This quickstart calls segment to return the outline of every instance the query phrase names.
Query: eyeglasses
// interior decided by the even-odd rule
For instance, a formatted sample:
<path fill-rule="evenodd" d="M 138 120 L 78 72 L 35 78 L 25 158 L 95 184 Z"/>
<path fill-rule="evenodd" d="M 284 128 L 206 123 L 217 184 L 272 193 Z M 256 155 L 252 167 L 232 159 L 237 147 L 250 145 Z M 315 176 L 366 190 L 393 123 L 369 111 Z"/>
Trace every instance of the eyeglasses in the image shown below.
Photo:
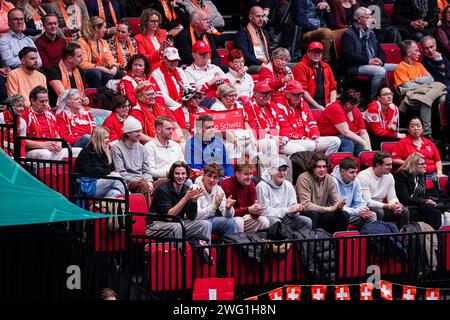
<path fill-rule="evenodd" d="M 426 162 L 420 162 L 422 163 L 417 163 L 418 166 L 425 166 L 426 164 Z"/>
<path fill-rule="evenodd" d="M 225 95 L 224 98 L 229 99 L 235 99 L 239 96 L 236 94 L 228 94 L 230 95 Z"/>
<path fill-rule="evenodd" d="M 196 94 L 191 98 L 196 99 L 202 100 L 203 99 L 203 95 L 201 94 Z"/>
<path fill-rule="evenodd" d="M 126 109 L 130 109 L 131 107 L 131 105 L 130 104 L 127 104 L 123 105 L 123 108 Z"/>

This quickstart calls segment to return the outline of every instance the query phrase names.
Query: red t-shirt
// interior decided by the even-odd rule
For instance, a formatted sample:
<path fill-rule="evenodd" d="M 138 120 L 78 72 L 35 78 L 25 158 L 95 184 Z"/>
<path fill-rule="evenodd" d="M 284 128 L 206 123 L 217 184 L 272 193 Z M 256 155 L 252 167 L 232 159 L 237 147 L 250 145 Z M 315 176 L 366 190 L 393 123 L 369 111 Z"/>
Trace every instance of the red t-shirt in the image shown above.
<path fill-rule="evenodd" d="M 355 108 L 351 111 L 353 115 L 354 120 L 350 121 L 349 117 L 338 101 L 336 101 L 328 106 L 321 114 L 317 123 L 318 123 L 319 129 L 322 136 L 332 136 L 339 135 L 340 133 L 335 126 L 341 123 L 347 123 L 349 127 L 349 130 L 359 135 L 360 131 L 366 129 L 362 115 L 359 109 Z"/>
<path fill-rule="evenodd" d="M 425 157 L 425 161 L 427 166 L 426 171 L 428 173 L 433 173 L 435 170 L 435 163 L 438 161 L 442 161 L 438 150 L 435 144 L 430 141 L 429 139 L 422 137 L 423 144 L 420 149 L 416 146 L 414 144 L 410 136 L 407 137 L 400 139 L 397 145 L 397 148 L 393 151 L 392 155 L 394 159 L 400 159 L 404 160 L 411 154 L 415 152 L 419 152 Z"/>

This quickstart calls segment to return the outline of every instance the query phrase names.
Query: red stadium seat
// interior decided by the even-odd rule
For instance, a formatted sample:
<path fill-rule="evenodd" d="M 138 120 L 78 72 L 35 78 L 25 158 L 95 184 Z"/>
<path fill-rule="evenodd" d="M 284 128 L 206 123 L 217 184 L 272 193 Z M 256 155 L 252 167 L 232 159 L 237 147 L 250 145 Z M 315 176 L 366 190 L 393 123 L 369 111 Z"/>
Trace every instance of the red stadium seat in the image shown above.
<path fill-rule="evenodd" d="M 131 35 L 132 37 L 139 33 L 140 31 L 140 17 L 127 17 L 127 19 L 131 25 Z"/>
<path fill-rule="evenodd" d="M 220 58 L 220 66 L 228 66 L 228 58 L 227 60 L 228 55 L 228 51 L 227 49 L 219 48 L 218 47 L 217 52 Z"/>
<path fill-rule="evenodd" d="M 148 214 L 149 212 L 146 200 L 143 194 L 129 194 L 129 208 L 130 212 L 135 213 L 139 213 Z M 145 235 L 146 223 L 144 216 L 134 216 L 133 218 L 134 222 L 132 226 L 132 235 Z"/>
<path fill-rule="evenodd" d="M 333 153 L 328 156 L 330 159 L 331 160 L 333 169 L 338 165 L 341 160 L 347 157 L 353 157 L 352 153 L 346 152 L 335 152 L 337 153 Z"/>
<path fill-rule="evenodd" d="M 441 190 L 444 194 L 448 195 L 447 190 L 446 183 L 447 185 L 448 177 L 442 177 L 440 178 L 439 179 L 439 186 L 440 192 Z"/>
<path fill-rule="evenodd" d="M 382 142 L 381 145 L 381 150 L 389 153 L 392 154 L 392 153 L 397 147 L 398 142 Z"/>
<path fill-rule="evenodd" d="M 363 170 L 368 167 L 371 167 L 373 162 L 373 158 L 376 153 L 378 152 L 374 151 L 362 151 L 359 155 L 359 161 L 361 170 Z"/>
<path fill-rule="evenodd" d="M 334 238 L 341 238 L 337 240 L 338 256 L 338 260 L 339 262 L 337 275 L 339 279 L 346 278 L 344 279 L 352 278 L 356 278 L 364 276 L 366 271 L 366 238 L 346 239 L 344 238 L 358 236 L 360 235 L 358 231 L 343 231 L 334 233 Z"/>
<path fill-rule="evenodd" d="M 401 55 L 400 48 L 395 43 L 393 44 L 388 43 L 384 44 L 381 44 L 381 48 L 382 48 L 385 54 L 386 58 L 386 63 L 393 63 L 397 64 L 401 62 Z"/>
<path fill-rule="evenodd" d="M 442 226 L 439 231 L 448 231 L 442 235 L 443 237 L 442 246 L 441 251 L 442 249 L 442 261 L 444 264 L 444 270 L 449 271 L 450 269 L 450 233 L 447 232 L 450 231 L 450 226 Z"/>
<path fill-rule="evenodd" d="M 392 4 L 386 4 L 384 5 L 388 15 L 391 20 L 392 18 L 393 7 L 394 5 Z"/>
<path fill-rule="evenodd" d="M 225 48 L 229 51 L 230 51 L 235 48 L 235 44 L 233 40 L 229 40 L 225 41 Z"/>
<path fill-rule="evenodd" d="M 315 121 L 317 122 L 321 114 L 321 111 L 317 109 L 311 109 L 311 111 L 313 115 Z"/>

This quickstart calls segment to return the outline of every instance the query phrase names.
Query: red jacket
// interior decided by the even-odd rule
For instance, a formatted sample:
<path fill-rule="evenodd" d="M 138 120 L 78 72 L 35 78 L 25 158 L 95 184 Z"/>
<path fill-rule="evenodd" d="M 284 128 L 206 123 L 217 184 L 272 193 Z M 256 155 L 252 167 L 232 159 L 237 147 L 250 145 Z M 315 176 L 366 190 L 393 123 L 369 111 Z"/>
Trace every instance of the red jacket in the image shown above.
<path fill-rule="evenodd" d="M 153 138 L 156 134 L 156 130 L 154 126 L 155 121 L 157 117 L 162 116 L 168 116 L 168 114 L 164 105 L 156 102 L 153 106 L 153 113 L 139 101 L 138 104 L 131 109 L 128 116 L 132 116 L 140 121 L 143 129 L 143 133 Z"/>
<path fill-rule="evenodd" d="M 388 108 L 386 114 L 382 112 L 380 103 L 375 100 L 370 104 L 369 103 L 367 110 L 363 113 L 363 117 L 365 121 L 366 127 L 369 133 L 373 134 L 376 136 L 385 136 L 395 138 L 397 138 L 399 121 L 399 111 L 397 107 L 392 103 Z M 395 126 L 395 130 L 390 129 L 391 125 Z"/>
<path fill-rule="evenodd" d="M 284 111 L 275 103 L 271 102 L 269 107 L 263 111 L 255 102 L 254 98 L 251 98 L 244 107 L 245 116 L 246 120 L 253 131 L 254 135 L 258 140 L 268 138 L 267 135 L 271 137 L 276 136 L 283 136 L 290 137 L 292 129 L 285 117 Z"/>
<path fill-rule="evenodd" d="M 292 72 L 295 80 L 299 81 L 305 91 L 306 91 L 313 99 L 316 91 L 316 81 L 317 73 L 315 68 L 311 64 L 307 55 L 304 55 L 299 63 L 293 68 Z M 325 102 L 326 104 L 330 103 L 330 92 L 337 89 L 337 84 L 330 66 L 328 63 L 321 61 L 320 66 L 323 75 L 324 83 L 324 88 Z"/>
<path fill-rule="evenodd" d="M 91 113 L 82 110 L 74 116 L 68 115 L 69 111 L 62 111 L 57 117 L 58 126 L 59 126 L 60 137 L 68 141 L 72 145 L 77 141 L 85 134 L 91 135 L 92 131 L 96 126 L 96 124 L 91 114 Z"/>
<path fill-rule="evenodd" d="M 267 81 L 269 85 L 274 91 L 272 97 L 271 102 L 277 103 L 281 103 L 286 105 L 286 99 L 284 95 L 284 90 L 285 86 L 282 82 L 286 75 L 285 73 L 278 73 L 274 72 L 272 63 L 270 63 L 260 69 L 259 73 L 259 77 L 258 81 Z"/>
<path fill-rule="evenodd" d="M 162 94 L 158 85 L 154 79 L 149 76 L 145 76 L 142 78 L 133 77 L 129 71 L 124 77 L 120 80 L 117 88 L 119 92 L 127 97 L 133 107 L 137 104 L 137 96 L 135 90 L 139 83 L 143 81 L 148 81 L 153 84 L 156 92 L 156 102 L 160 102 L 160 103 L 164 104 L 164 98 Z"/>
<path fill-rule="evenodd" d="M 288 106 L 283 106 L 286 118 L 292 129 L 291 134 L 289 137 L 291 139 L 315 139 L 320 137 L 320 132 L 318 126 L 310 109 L 307 103 L 302 100 L 301 107 L 297 107 L 293 109 Z"/>
<path fill-rule="evenodd" d="M 118 140 L 120 140 L 123 133 L 123 123 L 120 122 L 115 112 L 112 112 L 105 120 L 102 125 L 102 126 L 107 128 L 109 131 L 109 138 L 111 142 Z"/>

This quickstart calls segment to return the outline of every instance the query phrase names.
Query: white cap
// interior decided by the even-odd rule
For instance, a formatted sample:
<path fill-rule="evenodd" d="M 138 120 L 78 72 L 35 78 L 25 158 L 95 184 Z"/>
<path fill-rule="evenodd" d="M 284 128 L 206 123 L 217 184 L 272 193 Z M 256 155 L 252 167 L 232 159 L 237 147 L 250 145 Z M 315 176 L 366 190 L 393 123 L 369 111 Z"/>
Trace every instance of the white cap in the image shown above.
<path fill-rule="evenodd" d="M 123 129 L 123 133 L 127 133 L 135 131 L 142 130 L 142 126 L 140 122 L 135 118 L 132 116 L 128 116 L 124 122 Z"/>
<path fill-rule="evenodd" d="M 163 55 L 165 57 L 169 60 L 181 60 L 178 51 L 178 49 L 173 47 L 169 47 L 165 49 Z"/>

